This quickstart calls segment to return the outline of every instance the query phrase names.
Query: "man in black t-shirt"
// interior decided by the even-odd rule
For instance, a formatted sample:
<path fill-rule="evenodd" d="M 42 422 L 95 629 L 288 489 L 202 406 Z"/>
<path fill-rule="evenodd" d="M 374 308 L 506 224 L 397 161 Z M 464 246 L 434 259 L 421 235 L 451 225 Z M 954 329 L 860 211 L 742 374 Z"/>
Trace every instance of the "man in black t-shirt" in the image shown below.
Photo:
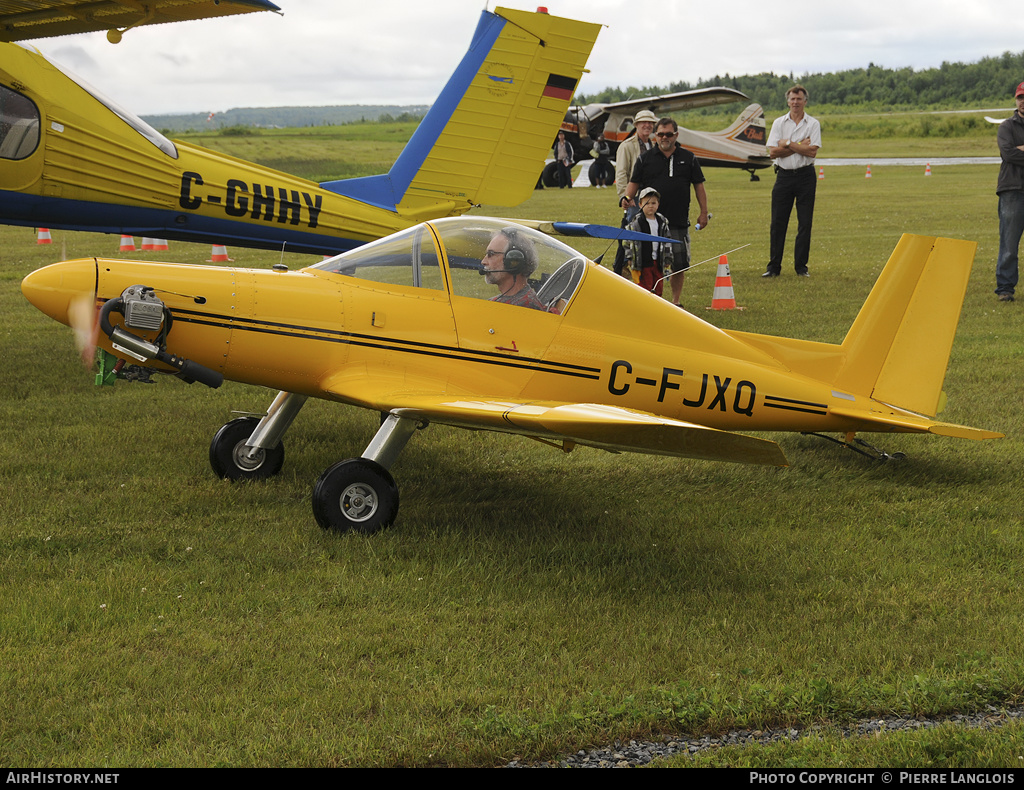
<path fill-rule="evenodd" d="M 673 274 L 670 279 L 674 303 L 679 305 L 686 269 L 690 266 L 689 220 L 690 193 L 691 185 L 700 209 L 697 225 L 700 229 L 706 226 L 709 218 L 705 181 L 699 162 L 693 154 L 678 144 L 678 125 L 672 118 L 661 118 L 656 127 L 657 147 L 642 154 L 637 160 L 625 192 L 631 206 L 640 188 L 653 187 L 661 196 L 660 213 L 667 217 L 671 237 L 681 242 L 681 248 L 674 257 Z"/>

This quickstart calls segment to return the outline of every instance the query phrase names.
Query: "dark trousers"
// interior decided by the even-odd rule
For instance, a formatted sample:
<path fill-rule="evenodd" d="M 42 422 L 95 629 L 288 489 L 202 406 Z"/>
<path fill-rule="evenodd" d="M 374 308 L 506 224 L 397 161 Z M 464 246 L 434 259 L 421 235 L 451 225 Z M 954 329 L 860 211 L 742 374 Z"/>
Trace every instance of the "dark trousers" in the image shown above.
<path fill-rule="evenodd" d="M 787 232 L 793 206 L 796 206 L 798 224 L 794 252 L 795 270 L 799 273 L 806 272 L 808 267 L 816 186 L 815 167 L 811 165 L 792 171 L 782 169 L 778 171 L 772 193 L 771 214 L 769 271 L 780 273 Z"/>
<path fill-rule="evenodd" d="M 571 173 L 572 165 L 566 166 L 562 160 L 557 160 L 557 178 L 560 188 L 572 187 L 573 182 Z"/>

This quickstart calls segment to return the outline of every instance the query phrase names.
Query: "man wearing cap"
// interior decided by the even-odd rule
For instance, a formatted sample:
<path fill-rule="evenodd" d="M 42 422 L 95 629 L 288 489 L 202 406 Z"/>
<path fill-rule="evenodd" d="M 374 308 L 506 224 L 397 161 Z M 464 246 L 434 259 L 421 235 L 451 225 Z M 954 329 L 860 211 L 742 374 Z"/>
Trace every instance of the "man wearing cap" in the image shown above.
<path fill-rule="evenodd" d="M 1013 302 L 1018 276 L 1018 248 L 1024 229 L 1024 81 L 1015 90 L 1016 109 L 1013 115 L 998 126 L 997 141 L 1002 161 L 997 182 L 1000 241 L 996 273 L 996 293 L 1000 301 Z"/>
<path fill-rule="evenodd" d="M 775 161 L 776 179 L 772 192 L 770 238 L 770 259 L 763 277 L 775 277 L 780 275 L 788 226 L 794 203 L 796 207 L 798 224 L 794 250 L 794 264 L 797 275 L 807 277 L 816 187 L 814 161 L 821 144 L 820 123 L 805 112 L 808 96 L 806 89 L 798 84 L 789 89 L 786 94 L 789 113 L 774 120 L 767 143 L 769 155 Z"/>
<path fill-rule="evenodd" d="M 625 197 L 625 192 L 636 161 L 640 155 L 654 145 L 651 136 L 658 118 L 649 110 L 642 110 L 635 115 L 634 122 L 636 133 L 619 146 L 616 153 L 615 166 L 616 178 L 615 182 L 618 198 L 618 205 L 624 211 L 622 223 L 622 227 L 626 226 L 636 213 L 636 209 L 628 210 L 631 204 Z M 624 258 L 624 249 L 620 241 L 617 251 L 613 268 L 616 274 L 623 274 Z"/>
<path fill-rule="evenodd" d="M 666 117 L 657 121 L 656 134 L 657 146 L 641 155 L 637 160 L 625 193 L 631 205 L 635 195 L 645 187 L 653 187 L 661 196 L 660 210 L 669 222 L 669 236 L 678 240 L 670 281 L 673 303 L 681 307 L 680 300 L 686 270 L 690 264 L 689 212 L 691 185 L 701 211 L 697 221 L 698 228 L 706 227 L 709 219 L 707 195 L 704 185 L 705 178 L 698 160 L 693 153 L 678 144 L 678 124 L 672 118 Z"/>

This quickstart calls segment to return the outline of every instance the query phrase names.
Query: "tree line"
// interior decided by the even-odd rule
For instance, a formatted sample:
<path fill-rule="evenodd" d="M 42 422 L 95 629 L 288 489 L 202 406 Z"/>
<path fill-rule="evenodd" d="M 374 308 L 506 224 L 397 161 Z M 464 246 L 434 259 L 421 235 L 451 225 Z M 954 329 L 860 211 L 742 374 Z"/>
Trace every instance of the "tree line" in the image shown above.
<path fill-rule="evenodd" d="M 870 64 L 865 68 L 828 73 L 778 75 L 768 72 L 752 75 L 732 76 L 727 73 L 694 83 L 674 82 L 666 86 L 610 88 L 598 93 L 575 96 L 574 104 L 617 102 L 648 95 L 656 95 L 717 86 L 734 88 L 744 93 L 770 111 L 786 110 L 785 91 L 796 83 L 804 84 L 814 105 L 855 106 L 876 110 L 891 108 L 908 109 L 953 109 L 962 107 L 1011 106 L 1014 87 L 1024 79 L 1024 52 L 1016 53 L 1007 52 L 997 57 L 987 57 L 973 64 L 943 62 L 941 66 L 916 71 L 911 68 L 892 69 Z"/>

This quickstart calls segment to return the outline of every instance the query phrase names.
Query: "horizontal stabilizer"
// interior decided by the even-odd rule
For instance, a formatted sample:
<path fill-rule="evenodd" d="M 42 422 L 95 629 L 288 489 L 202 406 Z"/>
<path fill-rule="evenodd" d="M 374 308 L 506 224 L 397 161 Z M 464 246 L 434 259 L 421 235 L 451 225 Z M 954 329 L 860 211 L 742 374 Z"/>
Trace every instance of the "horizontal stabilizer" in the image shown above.
<path fill-rule="evenodd" d="M 857 430 L 878 432 L 885 429 L 894 432 L 921 433 L 930 433 L 943 436 L 976 440 L 1003 438 L 1003 434 L 991 431 L 949 423 L 939 422 L 893 408 L 885 412 L 877 410 L 872 412 L 837 407 L 833 405 L 828 409 L 831 415 L 841 417 L 846 417 L 864 423 Z"/>

